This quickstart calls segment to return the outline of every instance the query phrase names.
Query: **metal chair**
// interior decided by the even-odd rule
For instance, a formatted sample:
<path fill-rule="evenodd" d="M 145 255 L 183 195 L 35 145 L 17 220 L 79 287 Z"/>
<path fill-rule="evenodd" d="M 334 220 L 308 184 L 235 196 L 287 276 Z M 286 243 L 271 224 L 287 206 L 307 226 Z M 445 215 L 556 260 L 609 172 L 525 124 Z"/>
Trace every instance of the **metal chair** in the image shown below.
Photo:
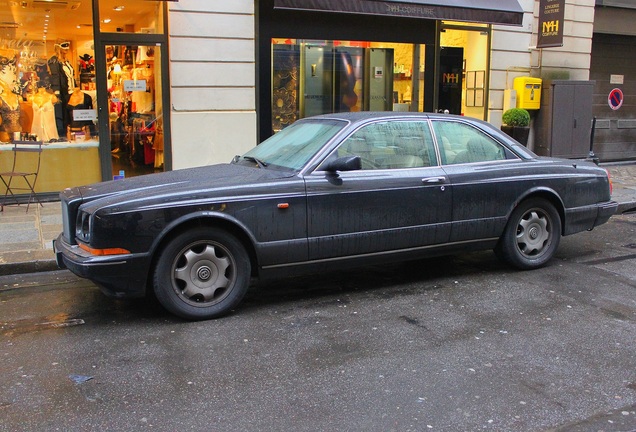
<path fill-rule="evenodd" d="M 0 172 L 0 179 L 6 188 L 5 194 L 2 202 L 0 205 L 0 211 L 3 211 L 9 196 L 16 204 L 21 205 L 14 192 L 24 191 L 29 193 L 26 212 L 29 210 L 30 203 L 34 201 L 43 206 L 39 200 L 35 192 L 35 188 L 40 167 L 43 141 L 14 141 L 12 144 L 13 158 L 12 171 Z M 16 178 L 22 178 L 22 183 Z M 34 157 L 28 155 L 35 155 L 35 159 Z M 15 185 L 17 180 L 18 185 Z"/>

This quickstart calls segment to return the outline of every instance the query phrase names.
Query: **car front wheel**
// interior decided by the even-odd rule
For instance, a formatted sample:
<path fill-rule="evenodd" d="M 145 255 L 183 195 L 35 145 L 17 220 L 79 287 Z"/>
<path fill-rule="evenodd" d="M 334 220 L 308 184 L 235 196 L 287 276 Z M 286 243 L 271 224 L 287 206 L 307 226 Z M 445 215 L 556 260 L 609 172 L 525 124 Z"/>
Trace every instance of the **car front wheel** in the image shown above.
<path fill-rule="evenodd" d="M 154 269 L 153 280 L 154 292 L 160 304 L 170 312 L 182 318 L 198 320 L 215 318 L 227 313 L 241 301 L 247 291 L 250 279 L 251 265 L 245 248 L 236 238 L 224 231 L 214 228 L 201 227 L 181 234 L 168 243 L 161 253 Z"/>
<path fill-rule="evenodd" d="M 553 205 L 545 199 L 535 198 L 521 202 L 512 213 L 503 234 L 494 251 L 500 259 L 519 269 L 533 269 L 545 265 L 554 255 L 559 244 L 561 236 L 561 222 L 559 214 Z"/>

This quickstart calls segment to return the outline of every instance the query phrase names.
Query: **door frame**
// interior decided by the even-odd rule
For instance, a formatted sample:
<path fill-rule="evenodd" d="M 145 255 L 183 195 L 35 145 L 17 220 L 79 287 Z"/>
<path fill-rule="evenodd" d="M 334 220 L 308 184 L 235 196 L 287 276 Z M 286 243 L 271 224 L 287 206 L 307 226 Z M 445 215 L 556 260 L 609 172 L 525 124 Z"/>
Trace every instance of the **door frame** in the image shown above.
<path fill-rule="evenodd" d="M 161 102 L 163 110 L 164 158 L 164 171 L 172 170 L 172 156 L 171 135 L 169 57 L 168 34 L 168 9 L 165 2 L 158 0 L 162 5 L 163 33 L 109 33 L 100 31 L 99 0 L 93 0 L 93 23 L 97 100 L 100 168 L 103 181 L 112 180 L 113 176 L 112 169 L 108 104 L 108 92 L 106 71 L 107 67 L 105 47 L 109 45 L 135 45 L 149 46 L 153 45 L 161 48 L 160 72 L 161 76 Z"/>

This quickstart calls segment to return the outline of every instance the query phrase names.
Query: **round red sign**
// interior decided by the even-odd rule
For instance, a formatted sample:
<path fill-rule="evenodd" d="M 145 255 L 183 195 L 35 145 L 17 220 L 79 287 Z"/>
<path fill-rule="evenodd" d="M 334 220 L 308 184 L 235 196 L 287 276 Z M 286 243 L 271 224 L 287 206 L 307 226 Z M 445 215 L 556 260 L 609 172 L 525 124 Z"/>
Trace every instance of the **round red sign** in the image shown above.
<path fill-rule="evenodd" d="M 617 110 L 622 106 L 624 97 L 623 93 L 620 89 L 616 88 L 610 91 L 608 98 L 608 103 L 609 107 L 613 110 Z"/>

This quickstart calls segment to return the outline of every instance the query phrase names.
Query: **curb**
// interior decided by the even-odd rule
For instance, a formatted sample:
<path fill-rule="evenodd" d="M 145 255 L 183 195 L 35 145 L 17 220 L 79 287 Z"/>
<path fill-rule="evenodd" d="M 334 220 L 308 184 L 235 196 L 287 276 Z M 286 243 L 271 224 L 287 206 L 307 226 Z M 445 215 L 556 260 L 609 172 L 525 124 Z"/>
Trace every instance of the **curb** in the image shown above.
<path fill-rule="evenodd" d="M 0 264 L 0 276 L 8 276 L 12 275 L 55 271 L 60 270 L 54 259 L 50 260 L 41 260 Z"/>
<path fill-rule="evenodd" d="M 627 213 L 636 212 L 636 201 L 631 201 L 633 202 L 627 202 L 619 203 L 617 211 L 615 215 L 618 215 Z"/>
<path fill-rule="evenodd" d="M 2 254 L 2 262 L 0 262 L 0 276 L 6 276 L 18 274 L 44 272 L 58 270 L 57 264 L 52 250 L 32 250 L 34 251 L 8 252 Z"/>

